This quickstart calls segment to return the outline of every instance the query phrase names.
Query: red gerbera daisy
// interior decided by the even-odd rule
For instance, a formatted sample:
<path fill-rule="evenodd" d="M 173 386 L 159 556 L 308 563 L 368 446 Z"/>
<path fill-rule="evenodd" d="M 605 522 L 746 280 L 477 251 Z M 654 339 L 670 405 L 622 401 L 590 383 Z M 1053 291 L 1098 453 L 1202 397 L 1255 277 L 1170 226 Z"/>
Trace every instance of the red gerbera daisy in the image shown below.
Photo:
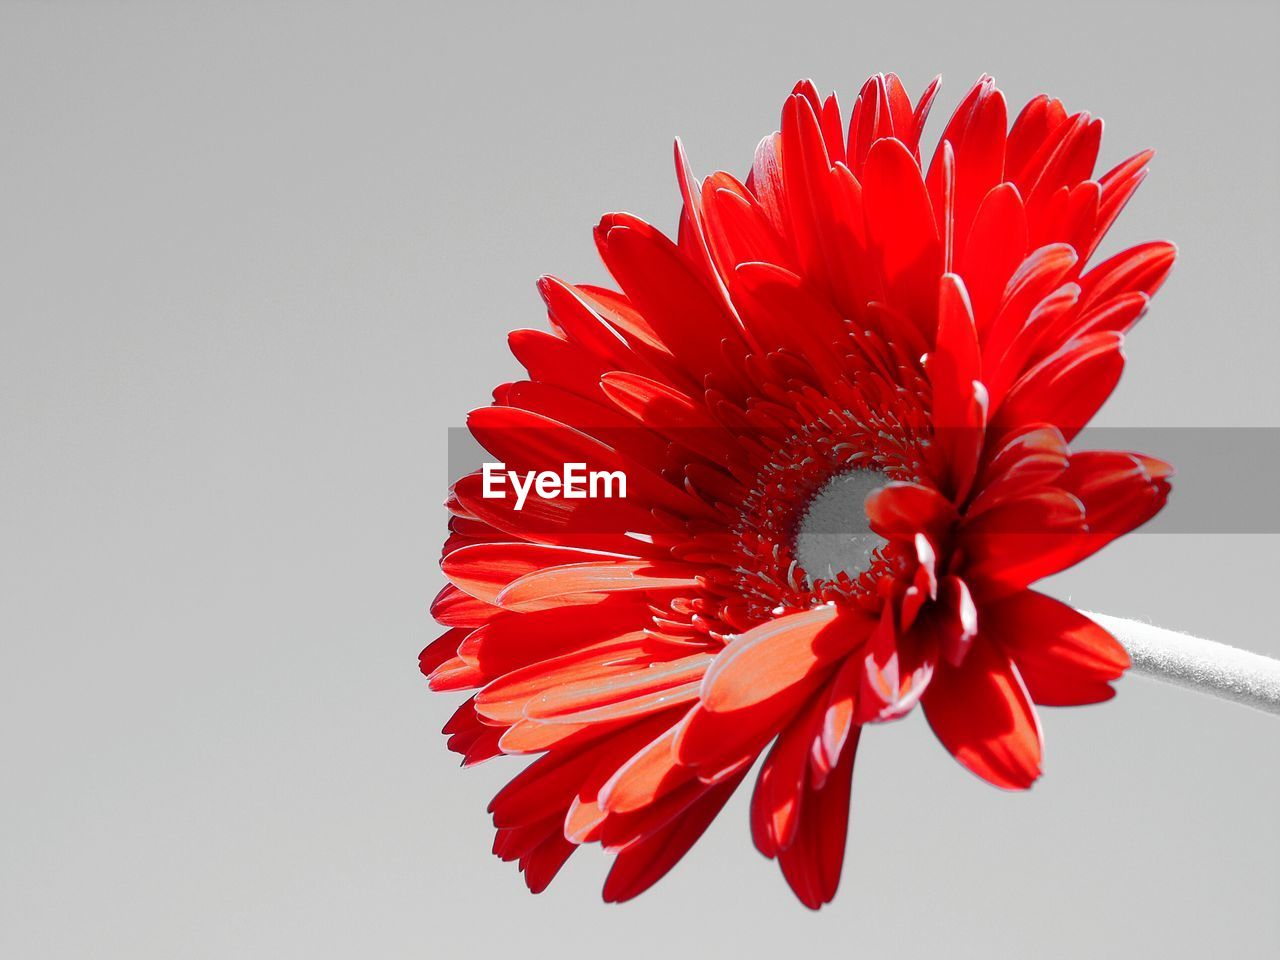
<path fill-rule="evenodd" d="M 454 484 L 435 618 L 449 628 L 420 658 L 434 690 L 478 689 L 444 728 L 467 765 L 501 754 L 541 754 L 492 800 L 498 856 L 518 861 L 531 890 L 542 890 L 577 846 L 596 841 L 616 856 L 603 896 L 624 901 L 652 885 L 685 854 L 764 753 L 751 804 L 752 836 L 808 907 L 830 901 L 841 874 L 854 754 L 864 726 L 901 717 L 918 703 L 945 749 L 976 775 L 1004 789 L 1026 789 L 1041 773 L 1041 734 L 1033 704 L 1080 704 L 1107 700 L 1129 657 L 1102 627 L 1028 585 L 1077 562 L 1158 512 L 1169 492 L 1167 464 L 1136 453 L 1071 451 L 1068 444 L 1110 394 L 1122 372 L 1122 341 L 1173 264 L 1173 246 L 1148 242 L 1087 268 L 1089 257 L 1147 172 L 1147 151 L 1094 178 L 1102 122 L 1040 95 L 1009 126 L 1003 94 L 984 76 L 962 100 L 926 167 L 918 144 L 937 80 L 914 105 L 894 74 L 868 79 L 845 127 L 838 101 L 802 81 L 784 104 L 781 131 L 762 140 L 745 183 L 724 172 L 696 181 L 677 142 L 676 170 L 684 205 L 676 242 L 630 214 L 606 215 L 594 236 L 620 291 L 542 279 L 553 332 L 517 330 L 509 340 L 529 379 L 497 387 L 494 405 L 472 412 L 468 427 L 486 449 L 517 472 L 577 461 L 626 474 L 626 499 L 486 499 L 478 472 Z"/>

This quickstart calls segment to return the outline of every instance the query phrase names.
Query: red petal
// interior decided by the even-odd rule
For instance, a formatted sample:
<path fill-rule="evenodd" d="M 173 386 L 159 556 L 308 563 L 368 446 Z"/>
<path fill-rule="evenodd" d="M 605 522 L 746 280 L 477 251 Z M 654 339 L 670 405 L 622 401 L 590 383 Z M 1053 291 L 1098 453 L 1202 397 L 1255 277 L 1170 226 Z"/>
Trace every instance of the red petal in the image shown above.
<path fill-rule="evenodd" d="M 553 833 L 521 861 L 521 867 L 528 889 L 535 894 L 542 892 L 551 882 L 572 853 L 577 849 L 577 845 L 569 841 L 561 833 Z"/>
<path fill-rule="evenodd" d="M 865 510 L 873 531 L 889 540 L 912 540 L 916 533 L 924 532 L 934 539 L 949 527 L 956 517 L 955 506 L 935 489 L 920 484 L 903 481 L 893 481 L 873 491 L 866 497 Z"/>
<path fill-rule="evenodd" d="M 563 815 L 584 780 L 601 758 L 602 748 L 592 750 L 555 752 L 546 754 L 526 768 L 495 795 L 488 808 L 496 827 L 514 827 L 534 823 L 556 814 Z"/>
<path fill-rule="evenodd" d="M 602 390 L 617 407 L 651 430 L 656 431 L 720 465 L 732 468 L 740 465 L 743 455 L 742 445 L 709 413 L 704 403 L 696 402 L 687 395 L 663 383 L 633 374 L 618 372 L 606 374 L 601 381 Z"/>
<path fill-rule="evenodd" d="M 948 492 L 959 502 L 966 497 L 976 470 L 984 439 L 985 407 L 976 391 L 981 386 L 982 370 L 976 327 L 964 282 L 957 276 L 947 273 L 940 282 L 938 334 L 936 348 L 927 356 L 926 369 L 933 391 L 933 419 L 935 436 L 943 466 L 939 471 Z"/>
<path fill-rule="evenodd" d="M 1055 427 L 1044 425 L 1030 425 L 1007 437 L 983 469 L 977 484 L 978 492 L 966 512 L 967 517 L 974 518 L 994 506 L 1013 499 L 1036 487 L 1049 484 L 1062 474 L 1070 462 L 1070 451 L 1060 431 Z"/>
<path fill-rule="evenodd" d="M 843 372 L 835 349 L 847 336 L 843 319 L 827 301 L 816 296 L 800 276 L 771 264 L 747 262 L 736 269 L 734 280 L 735 295 L 741 300 L 745 322 L 749 324 L 755 338 L 769 349 L 784 348 L 806 358 L 823 378 L 833 381 Z"/>
<path fill-rule="evenodd" d="M 980 333 L 985 334 L 991 325 L 1010 279 L 1028 252 L 1028 228 L 1022 202 L 1014 185 L 1006 183 L 993 188 L 980 203 L 967 237 L 960 249 L 955 270 L 963 277 L 971 299 L 975 322 Z"/>
<path fill-rule="evenodd" d="M 836 763 L 850 735 L 855 731 L 854 716 L 858 689 L 862 676 L 861 667 L 856 658 L 850 658 L 833 679 L 830 694 L 823 714 L 820 741 L 823 765 L 828 773 Z"/>
<path fill-rule="evenodd" d="M 1173 244 L 1161 241 L 1155 241 L 1127 249 L 1095 267 L 1081 277 L 1082 303 L 1091 305 L 1114 296 L 1135 291 L 1152 295 L 1162 285 L 1173 265 L 1177 252 Z"/>
<path fill-rule="evenodd" d="M 913 114 L 911 123 L 908 128 L 911 134 L 900 136 L 915 152 L 917 159 L 919 159 L 919 152 L 918 145 L 934 99 L 941 83 L 941 76 L 937 75 L 930 83 L 917 102 Z M 896 76 L 889 74 L 896 80 Z"/>
<path fill-rule="evenodd" d="M 948 274 L 941 278 L 939 286 L 939 318 L 936 345 L 930 357 L 945 358 L 949 364 L 948 371 L 957 383 L 965 384 L 969 381 L 981 378 L 982 370 L 978 336 L 967 289 L 963 280 L 958 275 Z M 931 369 L 930 377 L 937 392 L 939 385 Z M 935 396 L 935 420 L 938 415 L 938 401 Z M 950 422 L 944 416 L 943 422 Z"/>
<path fill-rule="evenodd" d="M 633 305 L 645 318 L 670 352 L 690 371 L 702 371 L 721 366 L 721 342 L 728 338 L 739 339 L 734 322 L 711 289 L 694 271 L 676 245 L 651 226 L 627 214 L 614 214 L 603 219 L 596 231 L 597 243 L 602 259 Z"/>
<path fill-rule="evenodd" d="M 426 647 L 421 653 L 419 659 L 420 670 L 423 674 L 428 676 L 442 664 L 456 655 L 458 646 L 461 642 L 470 632 L 470 628 L 452 628 Z"/>
<path fill-rule="evenodd" d="M 751 825 L 754 843 L 763 855 L 772 858 L 793 842 L 799 822 L 800 806 L 808 769 L 811 745 L 826 702 L 816 697 L 812 705 L 782 731 L 762 765 L 752 797 L 751 812 Z"/>
<path fill-rule="evenodd" d="M 966 583 L 958 577 L 948 576 L 940 580 L 935 629 L 939 632 L 939 648 L 942 655 L 951 665 L 958 666 L 964 661 L 978 632 L 978 612 Z"/>
<path fill-rule="evenodd" d="M 441 566 L 446 576 L 456 585 L 472 596 L 491 604 L 496 604 L 498 595 L 508 585 L 530 573 L 550 567 L 601 560 L 607 558 L 628 559 L 618 555 L 529 542 L 499 542 L 467 546 L 452 552 L 442 560 Z"/>
<path fill-rule="evenodd" d="M 1054 599 L 1032 591 L 1023 591 L 983 608 L 981 616 L 984 636 L 994 639 L 1014 661 L 1033 701 L 1038 704 L 1064 706 L 1100 702 L 1111 698 L 1115 692 L 1110 683 L 1121 676 L 1130 663 L 1128 653 L 1106 630 L 1079 612 Z"/>
<path fill-rule="evenodd" d="M 1004 171 L 1007 112 L 1003 96 L 989 77 L 984 77 L 975 86 L 952 118 L 942 136 L 942 141 L 951 144 L 955 159 L 955 207 L 956 239 L 963 245 L 980 202 L 1003 178 Z M 940 149 L 929 169 L 929 181 L 934 182 L 941 174 L 940 159 L 944 152 Z"/>
<path fill-rule="evenodd" d="M 651 625 L 650 611 L 642 598 L 618 595 L 588 607 L 582 606 L 559 608 L 529 613 L 502 613 L 472 632 L 459 647 L 459 655 L 478 669 L 486 681 L 534 663 L 637 633 Z"/>
<path fill-rule="evenodd" d="M 984 780 L 1004 789 L 1026 789 L 1039 777 L 1042 742 L 1037 716 L 1016 669 L 1005 654 L 992 644 L 978 640 L 960 667 L 940 666 L 921 699 L 926 716 L 937 737 L 961 764 Z"/>
<path fill-rule="evenodd" d="M 701 703 L 688 716 L 676 736 L 675 750 L 678 761 L 698 768 L 703 775 L 712 775 L 761 750 L 821 683 L 833 661 L 863 641 L 875 624 L 867 615 L 828 605 L 781 617 L 736 637 L 714 662 L 703 681 Z"/>
<path fill-rule="evenodd" d="M 1076 251 L 1067 244 L 1060 243 L 1040 247 L 1027 256 L 1010 278 L 1001 300 L 997 313 L 983 339 L 983 358 L 984 370 L 989 376 L 999 368 L 1010 345 L 1026 325 L 1028 316 L 1041 301 L 1071 277 L 1079 260 Z M 1000 392 L 1002 399 L 1004 391 L 1003 385 Z"/>
<path fill-rule="evenodd" d="M 701 202 L 702 193 L 701 185 L 693 175 L 681 141 L 677 137 L 674 142 L 674 157 L 678 181 L 684 205 L 684 215 L 689 226 L 692 243 L 701 266 L 704 280 L 717 296 L 721 309 L 729 316 L 735 316 L 735 310 L 716 265 L 708 240 Z"/>
<path fill-rule="evenodd" d="M 537 570 L 523 576 L 506 586 L 496 598 L 501 607 L 516 610 L 537 610 L 572 602 L 583 597 L 629 591 L 658 591 L 697 586 L 699 582 L 694 568 L 684 564 L 655 562 L 643 560 L 618 560 L 604 563 L 576 563 Z"/>
<path fill-rule="evenodd" d="M 651 375 L 659 375 L 657 369 L 644 353 L 636 348 L 639 344 L 627 340 L 623 333 L 610 326 L 583 290 L 554 277 L 544 276 L 538 282 L 538 289 L 545 303 L 554 326 L 560 329 L 568 339 L 590 352 L 604 369 L 630 370 Z"/>
<path fill-rule="evenodd" d="M 913 638 L 900 635 L 892 604 L 885 605 L 877 628 L 871 637 L 861 664 L 860 679 L 853 720 L 857 724 L 888 721 L 902 717 L 914 707 L 931 681 L 934 669 L 934 650 L 922 648 Z"/>
<path fill-rule="evenodd" d="M 694 699 L 699 682 L 712 659 L 711 654 L 699 654 L 671 661 L 648 664 L 635 670 L 562 684 L 537 696 L 526 705 L 525 714 L 528 718 L 538 720 L 560 719 L 564 722 L 575 723 L 599 719 L 614 719 L 609 711 L 596 711 L 605 707 L 651 710 Z"/>
<path fill-rule="evenodd" d="M 898 140 L 882 139 L 872 145 L 863 174 L 863 196 L 869 233 L 878 251 L 889 303 L 908 313 L 923 332 L 932 330 L 936 307 L 935 291 L 938 278 L 942 272 L 942 249 L 930 201 L 920 170 L 908 149 Z"/>
<path fill-rule="evenodd" d="M 501 611 L 497 607 L 468 595 L 449 583 L 437 596 L 430 608 L 431 615 L 443 626 L 479 627 Z"/>
<path fill-rule="evenodd" d="M 606 902 L 620 902 L 633 898 L 654 884 L 675 866 L 701 836 L 723 807 L 748 771 L 744 770 L 735 777 L 709 787 L 685 812 L 663 828 L 619 853 L 605 883 L 603 897 Z"/>
<path fill-rule="evenodd" d="M 964 577 L 972 588 L 984 595 L 1002 589 L 1019 588 L 1062 567 L 1051 562 L 1058 551 L 1070 549 L 1087 530 L 1086 510 L 1079 498 L 1068 492 L 1054 487 L 1044 487 L 1007 499 L 976 517 L 967 519 L 961 532 L 959 550 L 965 558 Z"/>
<path fill-rule="evenodd" d="M 812 610 L 780 617 L 735 638 L 716 659 L 704 678 L 701 705 L 707 711 L 722 713 L 744 709 L 756 705 L 808 676 L 851 648 L 860 639 L 858 627 L 862 626 L 862 618 L 828 604 Z"/>
<path fill-rule="evenodd" d="M 526 370 L 531 380 L 551 384 L 584 398 L 598 398 L 598 378 L 606 369 L 599 358 L 581 346 L 542 330 L 518 329 L 507 335 L 510 351 Z"/>
<path fill-rule="evenodd" d="M 1119 379 L 1124 365 L 1123 336 L 1112 332 L 1089 334 L 1043 361 L 1022 377 L 1011 389 L 1004 403 L 994 415 L 992 428 L 998 431 L 1029 423 L 1048 423 L 1057 426 L 1068 441 L 1078 434 L 1110 395 Z"/>
<path fill-rule="evenodd" d="M 693 771 L 677 764 L 674 751 L 677 728 L 665 732 L 622 765 L 600 791 L 600 804 L 610 812 L 627 813 L 642 808 L 693 778 Z"/>
<path fill-rule="evenodd" d="M 860 727 L 849 739 L 837 765 L 819 789 L 807 783 L 800 804 L 800 820 L 793 842 L 778 854 L 779 864 L 788 883 L 799 899 L 808 907 L 815 910 L 833 899 L 839 884 L 845 852 L 850 801 L 851 781 Z"/>
<path fill-rule="evenodd" d="M 1009 132 L 1006 151 L 1006 177 L 1012 181 L 1020 174 L 1048 137 L 1063 124 L 1067 116 L 1060 101 L 1042 94 L 1030 101 L 1016 119 Z"/>
<path fill-rule="evenodd" d="M 564 835 L 575 842 L 589 842 L 601 839 L 601 827 L 610 813 L 603 804 L 603 788 L 616 777 L 618 771 L 633 762 L 635 751 L 642 751 L 660 731 L 669 731 L 673 715 L 669 713 L 622 726 L 610 725 L 609 731 L 610 749 L 599 753 L 599 759 L 592 771 L 584 778 L 568 811 L 564 823 Z"/>
<path fill-rule="evenodd" d="M 481 715 L 497 723 L 514 723 L 525 716 L 525 711 L 532 701 L 557 687 L 582 683 L 598 683 L 621 674 L 629 673 L 648 658 L 644 633 L 636 632 L 591 647 L 532 664 L 505 674 L 485 687 L 476 697 L 476 708 Z"/>

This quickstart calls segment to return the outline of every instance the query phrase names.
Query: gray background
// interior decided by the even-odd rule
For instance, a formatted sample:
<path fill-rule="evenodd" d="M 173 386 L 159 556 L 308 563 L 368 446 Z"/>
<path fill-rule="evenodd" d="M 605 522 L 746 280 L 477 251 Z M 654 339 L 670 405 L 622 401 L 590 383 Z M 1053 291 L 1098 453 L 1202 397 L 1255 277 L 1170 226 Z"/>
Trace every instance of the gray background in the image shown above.
<path fill-rule="evenodd" d="M 600 281 L 589 231 L 600 212 L 628 208 L 670 229 L 678 209 L 669 138 L 683 134 L 697 170 L 743 169 L 799 76 L 851 97 L 869 71 L 897 69 L 914 95 L 939 70 L 946 77 L 933 132 L 979 72 L 992 71 L 1015 104 L 1044 89 L 1107 117 L 1106 164 L 1150 144 L 1160 149 L 1152 176 L 1116 230 L 1120 242 L 1167 236 L 1181 244 L 1182 262 L 1131 344 L 1129 371 L 1103 420 L 1122 426 L 1278 426 L 1276 279 L 1280 248 L 1274 68 L 1278 8 L 1255 4 L 913 3 L 548 4 L 6 3 L 0 9 L 0 414 L 3 418 L 0 538 L 0 954 L 9 957 L 601 957 L 724 956 L 1273 957 L 1280 934 L 1277 719 L 1134 678 L 1106 707 L 1046 712 L 1047 774 L 1029 795 L 1006 795 L 978 783 L 944 755 L 918 715 L 865 737 L 856 776 L 850 859 L 837 903 L 815 916 L 794 903 L 775 867 L 750 849 L 744 792 L 666 882 L 625 908 L 598 903 L 605 858 L 589 848 L 537 899 L 490 853 L 485 802 L 518 764 L 498 762 L 462 773 L 436 733 L 458 698 L 431 695 L 416 671 L 415 654 L 434 635 L 426 605 L 438 587 L 447 430 L 515 371 L 503 333 L 543 322 L 532 280 L 543 271 Z M 1274 619 L 1276 536 L 1136 535 L 1049 585 L 1061 597 L 1280 655 Z M 1251 462 L 1222 464 L 1223 496 Z"/>

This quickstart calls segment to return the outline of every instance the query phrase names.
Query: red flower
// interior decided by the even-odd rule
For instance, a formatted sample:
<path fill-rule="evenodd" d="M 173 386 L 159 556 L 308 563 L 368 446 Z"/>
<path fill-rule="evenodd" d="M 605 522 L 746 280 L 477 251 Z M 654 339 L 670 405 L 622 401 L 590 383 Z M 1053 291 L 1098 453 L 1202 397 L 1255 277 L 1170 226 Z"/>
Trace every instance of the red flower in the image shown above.
<path fill-rule="evenodd" d="M 684 204 L 677 242 L 630 214 L 607 215 L 595 231 L 600 254 L 622 292 L 542 279 L 553 332 L 518 330 L 509 340 L 529 379 L 497 387 L 494 404 L 470 414 L 470 431 L 495 457 L 521 473 L 578 461 L 627 475 L 626 499 L 531 497 L 524 507 L 484 496 L 479 472 L 454 484 L 442 567 L 449 580 L 432 611 L 449 630 L 421 654 L 433 690 L 478 689 L 444 729 L 467 765 L 500 754 L 542 754 L 492 800 L 497 855 L 518 862 L 531 889 L 542 890 L 578 845 L 596 841 L 615 856 L 604 899 L 627 900 L 661 878 L 695 842 L 763 752 L 751 806 L 753 838 L 810 908 L 831 900 L 841 873 L 854 753 L 865 725 L 900 717 L 918 703 L 941 743 L 968 770 L 1003 789 L 1026 789 L 1041 773 L 1041 737 L 1034 704 L 1075 705 L 1108 699 L 1129 658 L 1106 630 L 1028 585 L 1075 563 L 1156 514 L 1168 494 L 1168 465 L 1135 453 L 1070 451 L 1068 443 L 1111 393 L 1123 368 L 1122 342 L 1175 259 L 1171 244 L 1144 243 L 1086 269 L 1090 255 L 1146 174 L 1147 151 L 1094 178 L 1102 122 L 1041 95 L 1008 124 L 1004 97 L 986 76 L 964 97 L 926 168 L 918 142 L 937 82 L 913 106 L 895 75 L 868 79 L 845 128 L 837 101 L 803 81 L 784 104 L 781 132 L 762 140 L 745 183 L 724 172 L 695 181 L 677 143 L 676 169 Z"/>

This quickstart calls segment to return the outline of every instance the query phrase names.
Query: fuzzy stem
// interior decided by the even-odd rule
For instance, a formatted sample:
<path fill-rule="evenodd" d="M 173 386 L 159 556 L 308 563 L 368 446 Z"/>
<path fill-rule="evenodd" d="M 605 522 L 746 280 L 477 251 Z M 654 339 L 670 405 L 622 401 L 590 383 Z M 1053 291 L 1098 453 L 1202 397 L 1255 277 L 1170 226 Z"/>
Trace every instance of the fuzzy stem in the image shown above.
<path fill-rule="evenodd" d="M 1087 616 L 1111 632 L 1130 654 L 1133 672 L 1173 684 L 1238 702 L 1272 714 L 1280 714 L 1280 660 L 1137 621 L 1082 611 Z"/>

